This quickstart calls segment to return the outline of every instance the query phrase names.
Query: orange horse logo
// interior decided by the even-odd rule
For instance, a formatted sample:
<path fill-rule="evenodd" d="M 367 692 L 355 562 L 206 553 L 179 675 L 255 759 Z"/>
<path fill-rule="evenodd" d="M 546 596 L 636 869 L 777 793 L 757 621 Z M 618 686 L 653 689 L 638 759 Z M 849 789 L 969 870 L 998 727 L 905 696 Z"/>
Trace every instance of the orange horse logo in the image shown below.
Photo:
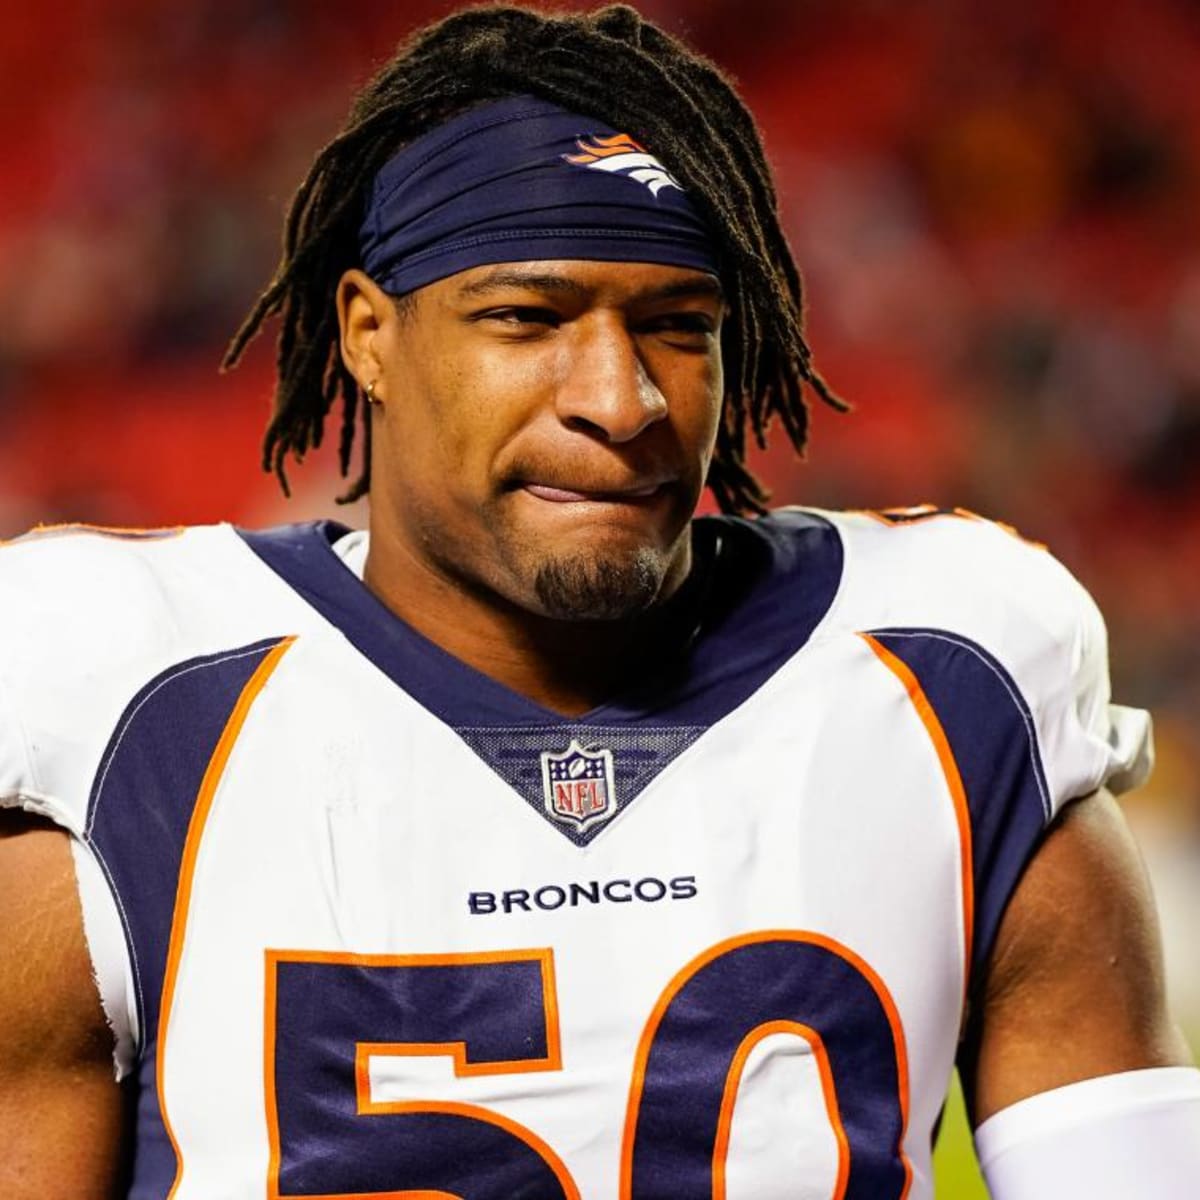
<path fill-rule="evenodd" d="M 594 136 L 589 139 L 581 138 L 575 142 L 581 153 L 562 156 L 567 162 L 592 169 L 625 175 L 648 187 L 655 197 L 664 188 L 669 187 L 683 191 L 681 185 L 671 176 L 662 163 L 629 135 L 619 133 L 608 137 Z"/>

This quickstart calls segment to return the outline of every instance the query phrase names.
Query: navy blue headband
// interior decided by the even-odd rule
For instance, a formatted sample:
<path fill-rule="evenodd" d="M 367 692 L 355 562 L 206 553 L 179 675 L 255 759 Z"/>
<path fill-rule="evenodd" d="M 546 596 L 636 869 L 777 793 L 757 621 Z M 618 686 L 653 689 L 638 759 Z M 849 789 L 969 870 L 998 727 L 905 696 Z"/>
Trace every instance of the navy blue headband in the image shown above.
<path fill-rule="evenodd" d="M 708 230 L 680 186 L 657 159 L 630 138 L 591 118 L 571 113 L 536 97 L 516 96 L 489 103 L 450 120 L 405 146 L 382 167 L 374 182 L 359 237 L 363 268 L 384 290 L 397 296 L 468 268 L 503 262 L 560 259 L 651 262 L 717 273 L 716 252 Z"/>

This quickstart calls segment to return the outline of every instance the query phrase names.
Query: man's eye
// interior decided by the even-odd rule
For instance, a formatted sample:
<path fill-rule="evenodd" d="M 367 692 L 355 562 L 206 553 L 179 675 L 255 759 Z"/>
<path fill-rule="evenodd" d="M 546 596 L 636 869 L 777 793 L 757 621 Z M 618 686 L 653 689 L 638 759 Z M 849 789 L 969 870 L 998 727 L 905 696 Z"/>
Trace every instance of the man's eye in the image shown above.
<path fill-rule="evenodd" d="M 644 324 L 648 332 L 656 332 L 679 333 L 697 335 L 708 335 L 715 331 L 715 322 L 708 313 L 687 311 L 683 312 L 663 314 L 649 320 Z"/>
<path fill-rule="evenodd" d="M 478 319 L 497 323 L 515 328 L 531 328 L 545 327 L 556 328 L 560 323 L 559 315 L 551 309 L 529 306 L 510 306 L 508 307 L 488 310 L 479 315 Z"/>

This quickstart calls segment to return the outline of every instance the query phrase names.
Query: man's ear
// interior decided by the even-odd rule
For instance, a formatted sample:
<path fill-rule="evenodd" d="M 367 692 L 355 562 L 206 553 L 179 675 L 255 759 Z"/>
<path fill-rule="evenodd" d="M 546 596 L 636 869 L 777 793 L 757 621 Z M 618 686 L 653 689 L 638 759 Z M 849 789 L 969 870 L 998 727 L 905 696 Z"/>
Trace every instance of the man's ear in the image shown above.
<path fill-rule="evenodd" d="M 369 382 L 378 379 L 383 372 L 379 354 L 378 335 L 384 323 L 395 315 L 394 302 L 369 276 L 359 269 L 350 269 L 342 275 L 337 285 L 336 304 L 340 333 L 340 351 L 344 365 L 363 387 Z"/>

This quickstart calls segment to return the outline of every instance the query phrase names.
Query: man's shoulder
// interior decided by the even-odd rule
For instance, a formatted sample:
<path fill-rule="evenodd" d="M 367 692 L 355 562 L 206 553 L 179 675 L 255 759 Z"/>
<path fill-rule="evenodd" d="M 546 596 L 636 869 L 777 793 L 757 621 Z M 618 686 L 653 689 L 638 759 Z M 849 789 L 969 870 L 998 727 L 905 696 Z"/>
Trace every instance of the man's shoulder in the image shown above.
<path fill-rule="evenodd" d="M 293 595 L 231 525 L 214 525 L 148 530 L 132 530 L 82 526 L 42 527 L 0 546 L 0 685 L 23 704 L 49 692 L 117 690 L 176 662 L 248 643 L 268 634 L 292 632 L 282 627 L 295 620 L 287 601 Z"/>
<path fill-rule="evenodd" d="M 833 629 L 866 634 L 889 655 L 900 658 L 919 679 L 957 710 L 970 709 L 983 681 L 1020 716 L 1038 746 L 1048 776 L 1054 811 L 1067 799 L 1085 794 L 1105 782 L 1117 792 L 1138 784 L 1152 763 L 1149 718 L 1144 712 L 1110 704 L 1107 631 L 1099 609 L 1082 583 L 1042 545 L 1024 539 L 1012 528 L 962 510 L 939 510 L 924 506 L 918 509 L 824 515 L 840 530 L 845 559 L 842 581 L 829 623 Z"/>
<path fill-rule="evenodd" d="M 180 595 L 224 595 L 264 572 L 259 544 L 306 549 L 322 541 L 321 528 L 328 522 L 312 522 L 248 532 L 227 523 L 153 528 L 128 528 L 81 524 L 45 525 L 0 543 L 0 605 L 8 609 L 28 602 L 38 605 L 44 618 L 60 607 L 68 607 L 78 619 L 86 619 L 88 613 L 111 609 L 116 616 L 141 603 L 163 604 Z"/>
<path fill-rule="evenodd" d="M 75 829 L 87 794 L 89 775 L 119 721 L 159 682 L 184 673 L 190 666 L 295 633 L 299 601 L 229 525 L 160 530 L 125 530 L 75 526 L 40 529 L 0 547 L 0 793 L 41 797 L 39 811 Z"/>
<path fill-rule="evenodd" d="M 815 624 L 811 640 L 867 635 L 907 657 L 918 656 L 941 675 L 982 670 L 1000 679 L 1023 710 L 1046 715 L 1074 711 L 1093 724 L 1108 707 L 1107 633 L 1100 612 L 1088 592 L 1046 548 L 1023 538 L 1010 527 L 966 511 L 922 507 L 878 512 L 787 509 L 748 524 L 758 537 L 772 543 L 775 579 L 788 579 L 786 586 L 775 585 L 776 604 L 803 606 L 816 578 L 828 599 L 823 616 Z M 826 580 L 836 570 L 836 586 Z"/>
<path fill-rule="evenodd" d="M 1068 569 L 1042 545 L 1024 538 L 1012 527 L 967 511 L 923 505 L 904 509 L 835 511 L 818 509 L 781 509 L 757 522 L 764 536 L 789 549 L 815 537 L 836 538 L 838 550 L 825 549 L 824 557 L 837 557 L 839 581 L 824 627 L 866 632 L 876 628 L 919 628 L 942 631 L 993 644 L 997 650 L 1018 651 L 1022 642 L 1071 642 L 1101 621 L 1092 599 Z M 804 570 L 796 571 L 797 586 L 804 586 Z"/>
<path fill-rule="evenodd" d="M 0 645 L 42 643 L 91 637 L 106 641 L 161 635 L 180 596 L 217 587 L 222 579 L 232 583 L 230 572 L 238 557 L 236 533 L 228 526 L 177 527 L 158 529 L 124 529 L 83 525 L 40 526 L 0 546 L 0 612 L 4 616 Z"/>

